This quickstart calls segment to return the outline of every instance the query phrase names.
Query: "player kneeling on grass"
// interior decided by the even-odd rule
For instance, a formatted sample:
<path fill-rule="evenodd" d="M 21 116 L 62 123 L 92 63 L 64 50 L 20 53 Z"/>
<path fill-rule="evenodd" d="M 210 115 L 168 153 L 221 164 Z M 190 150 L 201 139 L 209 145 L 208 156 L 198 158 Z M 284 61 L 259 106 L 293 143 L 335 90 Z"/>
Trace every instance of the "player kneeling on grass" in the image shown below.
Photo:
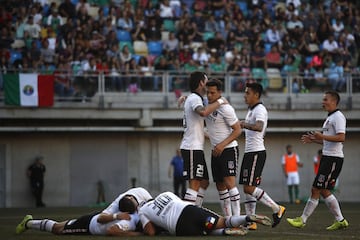
<path fill-rule="evenodd" d="M 76 219 L 73 219 L 60 222 L 48 219 L 35 220 L 31 215 L 26 215 L 20 224 L 17 225 L 15 233 L 20 234 L 24 232 L 28 229 L 43 231 L 59 235 L 101 235 L 124 236 L 136 236 L 142 234 L 137 227 L 141 227 L 138 214 L 135 212 L 137 203 L 135 204 L 133 198 L 123 198 L 119 203 L 119 212 L 114 214 L 111 219 L 102 219 L 101 214 L 97 213 L 82 216 Z M 125 210 L 120 206 L 124 206 Z"/>
<path fill-rule="evenodd" d="M 221 235 L 244 235 L 248 232 L 240 226 L 253 222 L 269 226 L 273 225 L 271 219 L 265 216 L 255 215 L 245 216 L 247 215 L 223 217 L 207 209 L 196 206 L 191 203 L 182 200 L 172 192 L 165 192 L 160 194 L 154 199 L 141 206 L 138 212 L 139 214 L 143 229 L 144 234 L 152 236 L 158 234 L 157 229 L 161 228 L 167 231 L 172 235 L 181 236 Z"/>

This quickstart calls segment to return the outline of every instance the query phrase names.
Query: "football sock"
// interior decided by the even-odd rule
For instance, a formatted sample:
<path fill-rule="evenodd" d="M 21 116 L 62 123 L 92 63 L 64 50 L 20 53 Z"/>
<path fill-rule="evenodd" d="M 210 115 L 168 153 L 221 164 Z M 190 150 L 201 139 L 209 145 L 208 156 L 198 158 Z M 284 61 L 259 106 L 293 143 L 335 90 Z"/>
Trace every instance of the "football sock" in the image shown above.
<path fill-rule="evenodd" d="M 299 186 L 297 185 L 294 186 L 295 192 L 295 200 L 298 200 L 299 198 Z"/>
<path fill-rule="evenodd" d="M 193 203 L 195 206 L 197 195 L 198 194 L 197 191 L 196 191 L 192 189 L 188 188 L 186 192 L 183 200 L 186 201 Z"/>
<path fill-rule="evenodd" d="M 247 223 L 246 218 L 247 216 L 245 215 L 241 215 L 243 216 L 234 216 L 226 217 L 225 222 L 226 227 L 232 228 L 233 227 L 240 227 L 238 226 L 243 225 Z"/>
<path fill-rule="evenodd" d="M 240 202 L 240 195 L 239 191 L 237 187 L 235 187 L 231 189 L 230 188 L 229 193 L 231 202 L 232 214 L 232 215 L 237 216 L 239 216 L 241 211 Z"/>
<path fill-rule="evenodd" d="M 218 191 L 220 200 L 220 204 L 221 208 L 223 211 L 224 216 L 231 216 L 232 214 L 231 204 L 229 192 L 226 188 L 226 190 Z"/>
<path fill-rule="evenodd" d="M 200 207 L 201 207 L 204 199 L 205 193 L 206 190 L 200 187 L 198 192 L 197 193 L 196 202 L 195 204 Z"/>
<path fill-rule="evenodd" d="M 245 201 L 244 205 L 245 207 L 245 211 L 246 215 L 254 215 L 256 211 L 256 205 L 257 201 L 256 198 L 249 194 L 246 194 L 245 197 Z"/>
<path fill-rule="evenodd" d="M 288 191 L 290 203 L 293 203 L 293 186 L 291 185 L 288 186 Z"/>
<path fill-rule="evenodd" d="M 272 208 L 273 212 L 275 213 L 279 211 L 279 205 L 272 200 L 265 191 L 260 188 L 256 187 L 253 193 L 252 192 L 252 196 L 256 197 L 257 200 L 261 202 L 265 205 L 271 208 Z"/>
<path fill-rule="evenodd" d="M 55 223 L 58 223 L 55 221 L 47 219 L 42 219 L 44 220 L 31 220 L 26 223 L 26 227 L 30 229 L 40 230 L 41 231 L 52 232 L 52 229 Z"/>
<path fill-rule="evenodd" d="M 319 199 L 317 199 L 309 198 L 306 204 L 302 214 L 301 217 L 304 223 L 306 223 L 307 220 L 314 211 L 318 205 L 319 201 Z"/>
<path fill-rule="evenodd" d="M 331 195 L 324 199 L 326 204 L 330 211 L 334 216 L 337 221 L 340 221 L 344 219 L 344 218 L 341 211 L 339 204 L 336 198 L 332 193 Z"/>

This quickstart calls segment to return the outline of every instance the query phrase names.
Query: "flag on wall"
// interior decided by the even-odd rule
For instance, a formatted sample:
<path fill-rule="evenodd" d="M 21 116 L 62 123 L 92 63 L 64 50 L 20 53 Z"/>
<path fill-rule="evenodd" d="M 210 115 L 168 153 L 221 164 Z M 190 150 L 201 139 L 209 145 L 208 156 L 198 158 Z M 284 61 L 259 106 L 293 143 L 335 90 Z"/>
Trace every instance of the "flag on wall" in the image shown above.
<path fill-rule="evenodd" d="M 54 75 L 41 75 L 34 73 L 14 73 L 12 74 L 3 74 L 4 84 L 5 104 L 10 105 L 14 105 L 30 107 L 41 107 L 52 106 L 54 101 Z"/>

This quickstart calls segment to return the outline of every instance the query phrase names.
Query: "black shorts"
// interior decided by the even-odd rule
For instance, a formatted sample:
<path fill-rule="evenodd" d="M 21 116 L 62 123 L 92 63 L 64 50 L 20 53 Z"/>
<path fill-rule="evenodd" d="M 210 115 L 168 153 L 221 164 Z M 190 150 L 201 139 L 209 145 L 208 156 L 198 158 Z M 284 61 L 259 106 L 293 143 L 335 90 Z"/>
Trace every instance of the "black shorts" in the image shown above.
<path fill-rule="evenodd" d="M 220 217 L 218 214 L 207 209 L 192 205 L 187 205 L 183 210 L 177 222 L 176 229 L 176 236 L 198 236 L 205 235 L 215 229 L 215 227 Z"/>
<path fill-rule="evenodd" d="M 231 176 L 236 176 L 237 172 L 238 164 L 238 160 L 239 154 L 238 147 L 233 147 L 229 148 L 225 148 L 221 155 L 217 157 L 213 156 L 211 158 L 211 168 L 214 181 L 215 182 L 223 182 L 224 177 Z"/>
<path fill-rule="evenodd" d="M 249 152 L 245 153 L 243 159 L 240 172 L 239 183 L 240 184 L 251 186 L 256 186 L 260 185 L 262 172 L 265 164 L 266 156 L 266 152 L 265 150 L 263 151 L 253 152 Z"/>
<path fill-rule="evenodd" d="M 207 166 L 205 159 L 204 152 L 201 150 L 187 150 L 181 149 L 181 154 L 184 161 L 184 171 L 183 173 L 185 180 L 194 179 L 203 180 L 203 179 L 207 180 L 209 179 Z"/>
<path fill-rule="evenodd" d="M 67 235 L 65 234 L 74 235 L 90 235 L 89 227 L 91 220 L 94 216 L 98 214 L 99 213 L 92 213 L 94 214 L 85 215 L 78 218 L 67 221 L 62 232 L 62 234 Z"/>
<path fill-rule="evenodd" d="M 337 179 L 341 171 L 344 159 L 339 157 L 325 156 L 323 155 L 321 158 L 318 172 L 315 178 L 313 183 L 313 187 L 320 189 L 324 189 L 333 190 L 335 186 L 336 182 Z"/>

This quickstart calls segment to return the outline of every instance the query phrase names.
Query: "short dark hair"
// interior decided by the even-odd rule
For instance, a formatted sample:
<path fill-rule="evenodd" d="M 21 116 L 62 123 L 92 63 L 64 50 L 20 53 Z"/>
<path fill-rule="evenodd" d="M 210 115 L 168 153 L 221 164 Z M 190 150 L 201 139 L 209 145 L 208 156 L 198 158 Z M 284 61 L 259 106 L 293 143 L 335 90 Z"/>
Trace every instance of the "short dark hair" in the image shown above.
<path fill-rule="evenodd" d="M 250 82 L 252 83 L 248 83 L 247 82 L 246 87 L 249 88 L 254 92 L 259 94 L 259 98 L 260 98 L 263 92 L 263 89 L 262 85 L 256 82 Z"/>
<path fill-rule="evenodd" d="M 136 210 L 136 206 L 135 206 L 133 201 L 130 199 L 130 195 L 125 195 L 124 197 L 119 200 L 119 211 L 123 212 L 127 212 L 131 214 L 135 212 Z"/>
<path fill-rule="evenodd" d="M 223 90 L 223 85 L 222 81 L 221 81 L 217 79 L 212 79 L 206 83 L 206 85 L 207 87 L 214 86 L 218 89 L 216 90 Z"/>
<path fill-rule="evenodd" d="M 332 90 L 328 91 L 327 91 L 324 93 L 329 95 L 336 100 L 336 104 L 338 105 L 340 101 L 340 96 L 338 92 Z"/>
<path fill-rule="evenodd" d="M 199 71 L 195 71 L 190 74 L 189 84 L 189 88 L 191 92 L 194 92 L 198 87 L 200 82 L 206 80 L 204 79 L 208 76 L 203 72 Z"/>

